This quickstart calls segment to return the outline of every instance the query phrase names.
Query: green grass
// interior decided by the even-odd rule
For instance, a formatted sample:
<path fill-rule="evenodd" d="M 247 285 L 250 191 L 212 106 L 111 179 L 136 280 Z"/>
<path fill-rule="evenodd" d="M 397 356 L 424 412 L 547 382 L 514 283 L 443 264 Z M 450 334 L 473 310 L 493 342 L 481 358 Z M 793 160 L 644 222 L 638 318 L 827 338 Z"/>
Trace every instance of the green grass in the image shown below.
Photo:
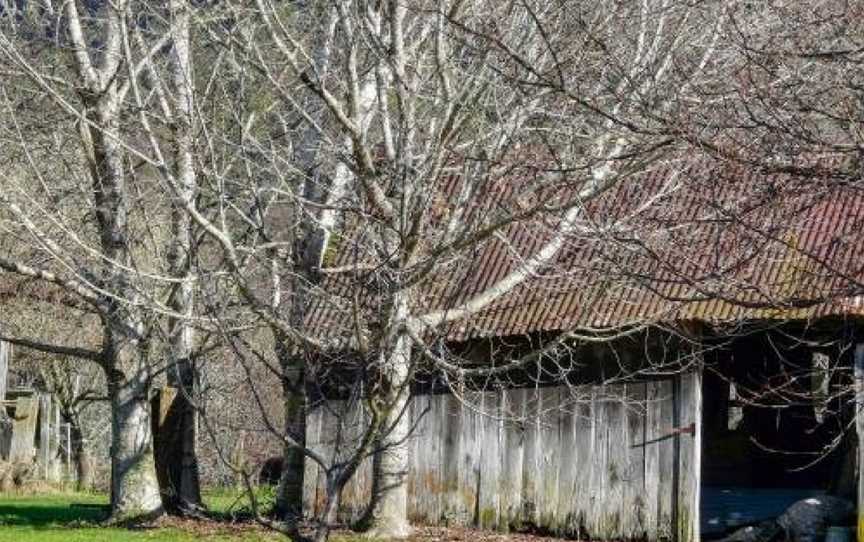
<path fill-rule="evenodd" d="M 117 541 L 188 542 L 199 540 L 257 542 L 281 540 L 277 535 L 253 530 L 246 532 L 219 532 L 219 525 L 213 526 L 205 532 L 172 528 L 129 529 L 116 527 L 104 527 L 99 524 L 105 512 L 97 507 L 83 507 L 75 505 L 104 505 L 108 502 L 106 496 L 86 494 L 41 494 L 37 495 L 0 495 L 0 542 L 113 542 Z M 245 506 L 245 500 L 238 501 L 235 493 L 224 492 L 207 497 L 208 505 L 217 512 L 228 512 L 231 507 L 236 510 Z"/>
<path fill-rule="evenodd" d="M 208 509 L 213 512 L 219 514 L 229 514 L 244 510 L 249 510 L 251 505 L 247 495 L 245 491 L 239 491 L 233 488 L 208 489 L 203 495 L 203 499 Z M 256 499 L 258 506 L 265 509 L 269 507 L 274 503 L 275 497 L 275 487 L 260 486 L 256 491 Z"/>

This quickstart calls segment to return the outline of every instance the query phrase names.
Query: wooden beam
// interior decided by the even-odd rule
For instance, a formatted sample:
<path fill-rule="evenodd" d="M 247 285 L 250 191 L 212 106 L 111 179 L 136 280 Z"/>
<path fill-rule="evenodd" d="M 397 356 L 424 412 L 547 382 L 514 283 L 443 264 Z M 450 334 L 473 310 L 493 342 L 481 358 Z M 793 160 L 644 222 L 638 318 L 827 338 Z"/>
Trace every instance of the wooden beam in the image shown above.
<path fill-rule="evenodd" d="M 40 469 L 39 477 L 47 481 L 51 481 L 53 477 L 53 464 L 56 460 L 57 451 L 54 445 L 56 441 L 54 434 L 57 429 L 55 425 L 53 397 L 47 393 L 40 393 L 34 396 L 38 398 L 39 406 L 38 426 L 39 438 L 39 442 L 37 459 Z"/>
<path fill-rule="evenodd" d="M 678 429 L 676 440 L 677 495 L 673 519 L 675 523 L 677 542 L 697 542 L 700 538 L 701 473 L 702 409 L 702 366 L 697 366 L 678 376 L 675 396 L 676 410 L 675 422 Z"/>
<path fill-rule="evenodd" d="M 864 542 L 864 505 L 864 469 L 864 424 L 864 342 L 856 345 L 854 357 L 854 379 L 856 414 L 855 418 L 857 438 L 858 461 L 857 502 L 857 542 Z"/>

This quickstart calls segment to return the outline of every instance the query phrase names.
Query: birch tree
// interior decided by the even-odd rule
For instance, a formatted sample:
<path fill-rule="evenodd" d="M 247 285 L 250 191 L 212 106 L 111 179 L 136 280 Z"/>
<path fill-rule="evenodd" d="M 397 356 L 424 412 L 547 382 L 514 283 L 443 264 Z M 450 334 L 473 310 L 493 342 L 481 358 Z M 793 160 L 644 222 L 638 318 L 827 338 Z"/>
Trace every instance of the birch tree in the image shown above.
<path fill-rule="evenodd" d="M 175 487 L 168 505 L 170 509 L 186 511 L 203 507 L 201 496 L 196 450 L 198 435 L 195 405 L 197 374 L 193 357 L 196 346 L 193 327 L 190 322 L 194 315 L 194 231 L 186 207 L 195 205 L 197 186 L 194 142 L 194 78 L 190 35 L 191 17 L 188 3 L 181 0 L 172 0 L 168 8 L 172 53 L 168 66 L 170 78 L 166 85 L 171 107 L 167 108 L 162 97 L 163 114 L 170 127 L 173 146 L 173 174 L 177 184 L 177 201 L 171 205 L 171 244 L 168 254 L 169 272 L 176 282 L 171 291 L 168 304 L 174 314 L 170 320 L 168 329 L 172 366 L 168 373 L 168 382 L 180 390 L 178 398 L 182 419 L 179 456 L 180 463 L 169 469 L 169 478 Z M 151 69 L 150 77 L 156 81 L 160 76 Z"/>
<path fill-rule="evenodd" d="M 314 460 L 325 471 L 328 501 L 319 520 L 324 529 L 334 522 L 341 486 L 364 455 L 374 455 L 374 495 L 367 518 L 371 536 L 407 536 L 406 445 L 411 427 L 405 414 L 414 374 L 449 328 L 466 324 L 534 275 L 548 272 L 568 240 L 587 231 L 586 207 L 613 187 L 626 183 L 686 146 L 668 127 L 673 112 L 690 98 L 694 82 L 719 78 L 727 58 L 717 39 L 725 19 L 724 4 L 711 2 L 702 9 L 667 0 L 636 5 L 532 2 L 336 2 L 332 6 L 288 7 L 261 0 L 251 9 L 229 10 L 231 23 L 214 34 L 222 47 L 232 51 L 241 69 L 255 73 L 273 96 L 265 112 L 237 114 L 245 127 L 268 117 L 275 130 L 243 130 L 244 166 L 219 170 L 216 199 L 225 199 L 225 186 L 232 185 L 235 205 L 218 219 L 187 208 L 196 222 L 222 250 L 231 282 L 251 314 L 273 330 L 280 350 L 296 353 L 280 370 L 286 389 L 286 428 L 280 435 L 287 447 Z M 305 404 L 297 363 L 334 359 L 335 352 L 351 352 L 372 420 L 348 460 L 331 463 L 304 444 L 299 404 Z M 537 239 L 529 253 L 511 253 L 512 271 L 482 288 L 462 282 L 475 254 L 490 243 L 504 243 L 519 230 Z M 266 288 L 250 271 L 249 262 L 273 272 Z M 286 216 L 300 234 L 288 239 L 283 236 Z M 255 238 L 241 234 L 248 229 L 260 233 Z"/>
<path fill-rule="evenodd" d="M 186 388 L 189 382 L 190 312 L 190 223 L 186 212 L 170 214 L 170 208 L 185 210 L 195 186 L 190 156 L 192 111 L 187 7 L 175 2 L 166 13 L 146 3 L 128 2 L 89 4 L 72 1 L 56 5 L 50 2 L 23 13 L 10 6 L 3 11 L 4 32 L 0 36 L 0 57 L 13 79 L 49 108 L 42 118 L 16 116 L 20 96 L 5 95 L 6 110 L 12 113 L 8 131 L 21 159 L 8 170 L 10 180 L 0 199 L 11 231 L 29 242 L 0 260 L 3 271 L 45 283 L 47 289 L 77 299 L 77 306 L 98 318 L 102 338 L 96 347 L 56 344 L 42 338 L 7 337 L 11 342 L 55 354 L 63 354 L 96 363 L 105 371 L 112 414 L 112 518 L 159 514 L 163 505 L 153 466 L 149 404 L 151 382 L 162 363 L 152 357 L 152 340 L 164 315 L 169 316 L 170 373 Z M 152 168 L 154 160 L 140 151 L 142 138 L 166 136 L 154 130 L 148 112 L 141 111 L 140 123 L 130 123 L 130 104 L 149 107 L 142 97 L 141 80 L 149 78 L 154 118 L 161 107 L 171 114 L 173 149 L 170 174 L 183 189 L 180 195 L 165 202 L 140 172 L 141 165 Z M 193 506 L 200 502 L 193 464 L 179 483 L 182 497 Z M 155 59 L 170 45 L 171 86 L 160 88 Z M 60 148 L 64 159 L 46 161 L 45 148 Z M 56 36 L 56 48 L 43 49 L 42 32 Z M 62 138 L 70 139 L 81 154 L 68 154 Z M 187 448 L 182 464 L 194 462 L 193 450 Z M 59 123 L 53 135 L 48 125 L 52 113 Z M 158 216 L 168 216 L 169 232 L 161 228 Z M 37 29 L 36 34 L 22 31 L 21 20 Z M 170 20 L 160 33 L 157 18 Z"/>

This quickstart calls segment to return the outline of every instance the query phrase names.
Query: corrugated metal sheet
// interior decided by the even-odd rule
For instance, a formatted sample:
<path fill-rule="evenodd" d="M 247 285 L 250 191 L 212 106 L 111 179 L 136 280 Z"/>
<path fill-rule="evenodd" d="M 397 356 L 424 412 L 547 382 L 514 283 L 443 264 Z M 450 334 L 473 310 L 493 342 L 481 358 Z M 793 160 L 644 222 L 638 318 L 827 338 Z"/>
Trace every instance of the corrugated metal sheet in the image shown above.
<path fill-rule="evenodd" d="M 706 161 L 679 167 L 667 167 L 630 179 L 585 207 L 577 234 L 571 238 L 552 264 L 472 318 L 452 323 L 444 332 L 452 340 L 579 328 L 609 328 L 649 322 L 695 321 L 730 322 L 746 319 L 810 319 L 838 315 L 864 316 L 864 195 L 859 185 L 835 179 L 765 175 L 736 166 Z M 539 219 L 510 226 L 502 234 L 443 264 L 417 289 L 417 311 L 440 310 L 457 306 L 505 276 L 551 238 L 552 225 Z M 375 290 L 357 282 L 339 286 L 347 300 L 358 287 L 371 293 Z M 474 219 L 494 206 L 477 202 Z M 506 199 L 515 189 L 510 184 L 494 197 Z M 319 308 L 311 316 L 320 322 L 325 314 L 333 312 Z"/>

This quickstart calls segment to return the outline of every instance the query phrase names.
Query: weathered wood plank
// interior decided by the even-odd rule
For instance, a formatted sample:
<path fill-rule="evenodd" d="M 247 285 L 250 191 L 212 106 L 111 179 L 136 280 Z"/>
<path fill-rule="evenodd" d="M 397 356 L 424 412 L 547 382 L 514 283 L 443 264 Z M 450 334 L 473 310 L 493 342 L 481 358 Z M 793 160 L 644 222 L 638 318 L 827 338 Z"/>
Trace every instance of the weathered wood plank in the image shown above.
<path fill-rule="evenodd" d="M 644 382 L 626 384 L 624 405 L 625 413 L 624 433 L 622 437 L 622 449 L 625 454 L 625 480 L 621 512 L 623 534 L 629 538 L 644 538 L 647 532 L 646 523 L 646 505 L 645 492 L 646 488 L 645 471 L 644 435 L 646 419 L 646 407 L 645 400 L 646 386 Z"/>
<path fill-rule="evenodd" d="M 479 527 L 487 529 L 493 529 L 498 525 L 499 513 L 499 472 L 500 468 L 499 461 L 500 432 L 499 394 L 495 392 L 483 393 L 480 408 L 480 457 L 479 503 L 478 507 L 479 521 Z"/>
<path fill-rule="evenodd" d="M 864 469 L 859 466 L 864 465 L 864 343 L 860 343 L 855 346 L 854 361 L 854 381 L 856 413 L 855 421 L 858 445 L 858 474 L 857 493 L 859 505 L 857 509 L 857 538 L 858 542 L 864 542 L 864 504 Z"/>
<path fill-rule="evenodd" d="M 572 468 L 575 472 L 574 491 L 574 500 L 571 505 L 572 523 L 575 530 L 574 534 L 580 539 L 588 538 L 588 527 L 595 500 L 595 496 L 591 485 L 592 479 L 591 466 L 593 414 L 592 390 L 584 387 L 579 398 L 574 416 L 574 456 L 575 460 Z"/>
<path fill-rule="evenodd" d="M 5 401 L 8 383 L 8 369 L 11 356 L 12 346 L 8 342 L 0 341 L 0 401 Z"/>
<path fill-rule="evenodd" d="M 6 401 L 6 394 L 8 383 L 8 369 L 11 351 L 11 345 L 4 341 L 0 341 L 0 460 L 6 460 L 9 456 L 12 438 L 13 422 L 7 415 L 7 406 L 14 406 L 14 402 Z"/>
<path fill-rule="evenodd" d="M 559 400 L 560 407 L 559 426 L 559 441 L 560 451 L 558 465 L 558 497 L 556 506 L 557 526 L 560 533 L 569 535 L 578 534 L 578 525 L 574 511 L 574 505 L 577 501 L 575 482 L 581 459 L 578 454 L 577 444 L 579 437 L 576 432 L 577 424 L 575 419 L 578 408 L 579 396 L 567 388 L 563 388 Z"/>
<path fill-rule="evenodd" d="M 55 440 L 53 436 L 54 427 L 52 398 L 49 394 L 41 393 L 37 395 L 39 404 L 38 425 L 39 438 L 38 447 L 37 461 L 39 465 L 39 477 L 46 480 L 51 480 L 52 464 L 56 458 L 57 454 L 57 450 L 52 447 Z"/>
<path fill-rule="evenodd" d="M 479 437 L 481 429 L 480 417 L 471 406 L 481 399 L 479 394 L 466 394 L 460 409 L 462 419 L 461 428 L 461 458 L 459 468 L 459 477 L 464 518 L 466 525 L 476 525 L 479 520 L 479 484 L 481 476 L 480 469 L 480 445 L 481 441 Z"/>
<path fill-rule="evenodd" d="M 446 422 L 444 419 L 446 395 L 432 395 L 430 399 L 430 408 L 427 429 L 431 438 L 426 439 L 426 448 L 428 453 L 426 457 L 426 473 L 429 492 L 427 496 L 427 522 L 438 525 L 442 518 L 442 500 L 444 489 L 442 467 L 442 441 L 443 427 Z"/>
<path fill-rule="evenodd" d="M 506 419 L 502 431 L 502 445 L 499 451 L 501 455 L 500 516 L 500 529 L 520 528 L 522 517 L 522 490 L 523 464 L 525 430 L 523 421 L 525 401 L 525 390 L 521 389 L 504 391 L 502 401 L 502 414 Z"/>
<path fill-rule="evenodd" d="M 526 389 L 525 400 L 525 431 L 522 486 L 523 522 L 539 526 L 539 511 L 542 503 L 540 494 L 542 485 L 542 451 L 543 447 L 541 429 L 542 419 L 541 421 L 542 406 L 540 402 L 540 389 Z"/>
<path fill-rule="evenodd" d="M 434 521 L 433 510 L 431 503 L 432 499 L 437 498 L 433 493 L 435 489 L 434 484 L 435 473 L 431 470 L 434 469 L 430 447 L 433 436 L 433 419 L 435 415 L 433 397 L 428 395 L 415 397 L 413 401 L 416 418 L 414 456 L 411 470 L 414 472 L 414 483 L 415 493 L 412 500 L 409 496 L 409 509 L 413 504 L 412 519 L 416 522 L 430 523 Z"/>
<path fill-rule="evenodd" d="M 694 542 L 699 540 L 699 519 L 701 475 L 701 424 L 702 402 L 702 377 L 701 368 L 696 367 L 691 371 L 679 375 L 679 406 L 680 418 L 676 430 L 679 443 L 678 511 L 677 522 L 678 542 Z"/>
<path fill-rule="evenodd" d="M 612 390 L 607 388 L 606 392 L 609 396 L 603 401 L 603 406 L 606 413 L 605 434 L 606 461 L 601 474 L 604 478 L 605 496 L 604 512 L 601 517 L 603 522 L 601 536 L 605 539 L 610 540 L 623 531 L 623 505 L 627 506 L 631 503 L 624 503 L 624 487 L 627 483 L 626 476 L 626 459 L 627 451 L 623 449 L 626 420 L 625 406 L 621 394 L 623 390 L 619 388 Z"/>
<path fill-rule="evenodd" d="M 655 441 L 661 436 L 660 396 L 661 392 L 659 383 L 655 381 L 645 382 L 645 418 L 643 427 L 642 444 L 644 463 L 643 475 L 644 483 L 644 501 L 646 538 L 650 540 L 658 539 L 660 496 L 660 443 Z"/>
<path fill-rule="evenodd" d="M 406 482 L 408 493 L 407 501 L 409 519 L 415 523 L 419 521 L 418 514 L 420 509 L 418 505 L 417 498 L 419 490 L 418 466 L 420 463 L 418 446 L 422 439 L 419 426 L 423 414 L 425 401 L 424 400 L 426 396 L 417 396 L 412 399 L 410 413 L 413 432 L 408 444 L 409 456 L 409 463 L 410 467 L 406 477 Z"/>
<path fill-rule="evenodd" d="M 672 539 L 674 535 L 673 506 L 677 499 L 676 494 L 677 490 L 675 468 L 676 470 L 674 451 L 676 438 L 668 438 L 674 427 L 674 398 L 672 381 L 663 381 L 658 383 L 658 397 L 659 405 L 656 432 L 657 446 L 660 459 L 659 471 L 657 537 L 661 538 Z"/>
<path fill-rule="evenodd" d="M 304 464 L 304 478 L 303 503 L 304 509 L 313 513 L 317 511 L 317 505 L 319 501 L 319 469 L 317 464 L 311 460 L 307 458 Z M 308 447 L 318 452 L 324 452 L 323 448 L 321 444 L 321 433 L 324 414 L 324 408 L 318 407 L 309 412 L 307 416 L 306 431 L 306 442 Z"/>
<path fill-rule="evenodd" d="M 690 416 L 690 410 L 682 409 L 683 393 L 693 395 L 695 386 L 682 382 L 677 412 L 673 408 L 672 381 L 600 387 L 521 389 L 495 393 L 470 393 L 463 400 L 447 395 L 413 397 L 410 415 L 415 429 L 410 441 L 409 516 L 414 523 L 471 523 L 487 528 L 505 529 L 525 522 L 562 534 L 587 538 L 667 538 L 678 534 L 673 525 L 673 495 L 676 479 L 693 480 L 675 462 L 675 454 L 692 457 L 695 449 L 669 433 L 675 430 L 673 415 Z M 332 415 L 319 408 L 310 415 L 308 441 L 317 449 L 327 449 L 339 432 Z M 346 520 L 356 520 L 360 504 L 372 494 L 368 482 L 372 477 L 360 472 L 343 495 Z M 320 474 L 307 467 L 308 504 L 319 505 L 323 497 Z M 346 417 L 344 433 L 357 432 L 364 422 L 362 416 Z"/>
<path fill-rule="evenodd" d="M 554 532 L 558 529 L 558 520 L 557 515 L 559 484 L 558 478 L 559 472 L 559 460 L 561 448 L 560 437 L 561 414 L 559 408 L 561 391 L 557 388 L 542 388 L 539 394 L 541 403 L 540 442 L 542 453 L 542 465 L 540 474 L 542 478 L 542 486 L 537 500 L 539 521 L 540 526 Z"/>
<path fill-rule="evenodd" d="M 13 423 L 12 434 L 9 456 L 10 462 L 30 462 L 34 457 L 36 452 L 35 445 L 35 436 L 38 414 L 39 403 L 37 395 L 22 396 L 17 399 Z"/>
<path fill-rule="evenodd" d="M 340 408 L 334 412 L 337 429 L 341 434 L 341 441 L 337 450 L 340 460 L 344 461 L 358 453 L 364 431 L 367 423 L 367 413 L 361 404 L 355 402 L 349 403 L 340 403 Z M 342 492 L 340 516 L 341 520 L 350 524 L 360 520 L 365 512 L 371 493 L 369 473 L 372 467 L 368 457 L 357 470 Z"/>
<path fill-rule="evenodd" d="M 441 453 L 441 477 L 442 489 L 440 500 L 442 523 L 449 525 L 459 525 L 465 522 L 465 514 L 459 489 L 459 468 L 461 452 L 461 428 L 463 420 L 461 414 L 461 406 L 457 398 L 449 394 L 441 396 L 443 424 L 440 437 L 442 441 Z"/>
<path fill-rule="evenodd" d="M 591 505 L 586 518 L 586 528 L 589 536 L 594 538 L 603 537 L 605 533 L 604 516 L 607 506 L 606 500 L 607 488 L 607 481 L 606 470 L 608 453 L 607 444 L 607 414 L 601 388 L 593 386 L 591 403 L 592 417 L 589 459 L 586 465 L 590 472 L 588 488 L 591 496 Z"/>

